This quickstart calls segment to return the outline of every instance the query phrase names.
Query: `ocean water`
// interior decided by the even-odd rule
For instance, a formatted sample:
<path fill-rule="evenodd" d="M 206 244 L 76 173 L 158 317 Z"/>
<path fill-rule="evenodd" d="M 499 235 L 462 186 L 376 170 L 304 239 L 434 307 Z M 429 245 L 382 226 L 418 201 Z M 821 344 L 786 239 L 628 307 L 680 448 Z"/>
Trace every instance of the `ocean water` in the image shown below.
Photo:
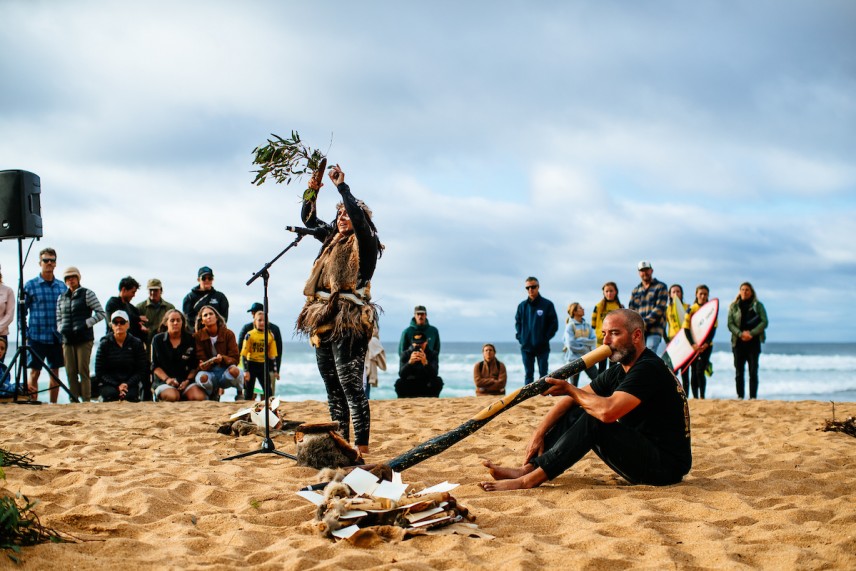
<path fill-rule="evenodd" d="M 765 343 L 760 359 L 759 382 L 759 398 L 778 400 L 811 400 L 845 402 L 856 402 L 856 343 L 827 344 L 815 343 Z M 316 367 L 314 351 L 307 343 L 290 342 L 285 344 L 282 378 L 277 384 L 276 394 L 285 401 L 317 400 L 326 401 L 326 393 Z M 481 343 L 461 342 L 444 342 L 440 358 L 440 374 L 445 384 L 440 398 L 473 396 L 472 366 L 481 359 Z M 714 375 L 708 378 L 707 398 L 735 398 L 734 368 L 730 345 L 726 343 L 716 343 L 712 357 Z M 384 346 L 387 352 L 388 370 L 379 372 L 379 386 L 371 389 L 371 399 L 396 399 L 394 388 L 398 369 L 397 341 L 384 341 Z M 497 343 L 497 357 L 506 365 L 509 377 L 508 392 L 523 385 L 523 369 L 517 343 Z M 563 363 L 560 345 L 553 345 L 550 362 L 550 371 L 559 368 Z M 228 389 L 223 400 L 234 400 L 235 390 Z M 41 373 L 40 388 L 47 388 L 47 374 Z M 68 402 L 68 396 L 61 390 L 59 402 Z M 581 387 L 589 382 L 583 373 L 580 380 Z M 47 393 L 42 393 L 39 400 L 48 401 Z M 59 377 L 65 384 L 65 376 L 62 370 Z"/>

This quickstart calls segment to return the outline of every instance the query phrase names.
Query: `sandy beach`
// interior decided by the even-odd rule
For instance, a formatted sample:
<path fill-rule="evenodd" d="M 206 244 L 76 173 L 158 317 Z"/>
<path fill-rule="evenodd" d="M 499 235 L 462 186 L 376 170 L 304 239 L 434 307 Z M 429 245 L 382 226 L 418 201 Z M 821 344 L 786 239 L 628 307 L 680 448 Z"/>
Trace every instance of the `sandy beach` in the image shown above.
<path fill-rule="evenodd" d="M 628 485 L 590 454 L 570 472 L 536 490 L 486 493 L 475 484 L 487 477 L 479 461 L 486 457 L 505 464 L 518 464 L 531 430 L 552 403 L 548 398 L 533 398 L 507 412 L 447 451 L 405 471 L 403 481 L 433 484 L 446 480 L 462 484 L 452 494 L 475 514 L 480 529 L 496 537 L 490 540 L 458 536 L 420 537 L 365 549 L 319 537 L 311 525 L 313 507 L 293 492 L 316 479 L 316 471 L 270 453 L 225 463 L 223 457 L 259 448 L 262 438 L 252 435 L 235 438 L 216 433 L 216 427 L 239 407 L 235 403 L 4 405 L 2 419 L 3 447 L 17 453 L 32 452 L 35 462 L 50 466 L 41 472 L 7 466 L 5 488 L 41 501 L 35 509 L 42 523 L 79 539 L 78 543 L 48 544 L 23 549 L 21 569 L 512 569 L 563 568 L 596 569 L 853 569 L 856 563 L 856 440 L 847 435 L 817 430 L 832 413 L 829 402 L 691 400 L 694 468 L 682 484 L 663 488 Z M 372 451 L 367 461 L 384 461 L 465 421 L 492 401 L 492 397 L 372 402 Z M 328 420 L 325 402 L 284 403 L 286 419 L 319 422 Z M 836 405 L 837 419 L 856 414 L 856 402 Z M 278 449 L 294 453 L 292 438 L 284 434 L 274 439 Z M 3 555 L 0 567 L 16 567 Z"/>

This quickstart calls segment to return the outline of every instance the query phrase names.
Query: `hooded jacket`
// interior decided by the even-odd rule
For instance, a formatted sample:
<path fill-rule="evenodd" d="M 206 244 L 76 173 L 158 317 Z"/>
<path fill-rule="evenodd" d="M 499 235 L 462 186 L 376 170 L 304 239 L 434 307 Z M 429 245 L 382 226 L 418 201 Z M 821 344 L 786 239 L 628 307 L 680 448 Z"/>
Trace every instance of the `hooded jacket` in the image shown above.
<path fill-rule="evenodd" d="M 434 353 L 439 356 L 441 348 L 441 343 L 438 329 L 430 324 L 427 318 L 425 324 L 421 326 L 416 323 L 415 317 L 413 317 L 408 327 L 402 332 L 399 345 L 398 352 L 400 357 L 405 351 L 411 347 L 414 334 L 418 332 L 423 334 L 428 343 L 427 347 Z"/>

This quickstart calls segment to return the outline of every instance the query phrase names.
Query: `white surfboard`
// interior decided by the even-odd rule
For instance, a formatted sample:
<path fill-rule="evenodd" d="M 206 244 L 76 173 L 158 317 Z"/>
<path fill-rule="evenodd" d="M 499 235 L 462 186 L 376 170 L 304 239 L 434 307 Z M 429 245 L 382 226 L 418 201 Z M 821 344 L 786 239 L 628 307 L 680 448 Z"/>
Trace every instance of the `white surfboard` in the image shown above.
<path fill-rule="evenodd" d="M 685 329 L 681 329 L 669 343 L 663 356 L 664 360 L 671 365 L 673 371 L 678 372 L 689 366 L 698 355 L 694 350 Z M 708 341 L 716 323 L 719 307 L 719 300 L 714 298 L 696 311 L 691 318 L 690 329 L 694 340 L 698 344 Z"/>

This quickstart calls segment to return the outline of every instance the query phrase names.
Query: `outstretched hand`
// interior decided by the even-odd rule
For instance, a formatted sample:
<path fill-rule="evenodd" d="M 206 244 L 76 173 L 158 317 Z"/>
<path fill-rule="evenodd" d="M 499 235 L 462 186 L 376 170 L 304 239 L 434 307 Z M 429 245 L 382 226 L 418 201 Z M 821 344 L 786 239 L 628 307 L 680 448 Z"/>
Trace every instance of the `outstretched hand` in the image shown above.
<path fill-rule="evenodd" d="M 344 173 L 338 164 L 330 168 L 328 175 L 332 182 L 337 186 L 344 182 L 345 177 Z"/>

